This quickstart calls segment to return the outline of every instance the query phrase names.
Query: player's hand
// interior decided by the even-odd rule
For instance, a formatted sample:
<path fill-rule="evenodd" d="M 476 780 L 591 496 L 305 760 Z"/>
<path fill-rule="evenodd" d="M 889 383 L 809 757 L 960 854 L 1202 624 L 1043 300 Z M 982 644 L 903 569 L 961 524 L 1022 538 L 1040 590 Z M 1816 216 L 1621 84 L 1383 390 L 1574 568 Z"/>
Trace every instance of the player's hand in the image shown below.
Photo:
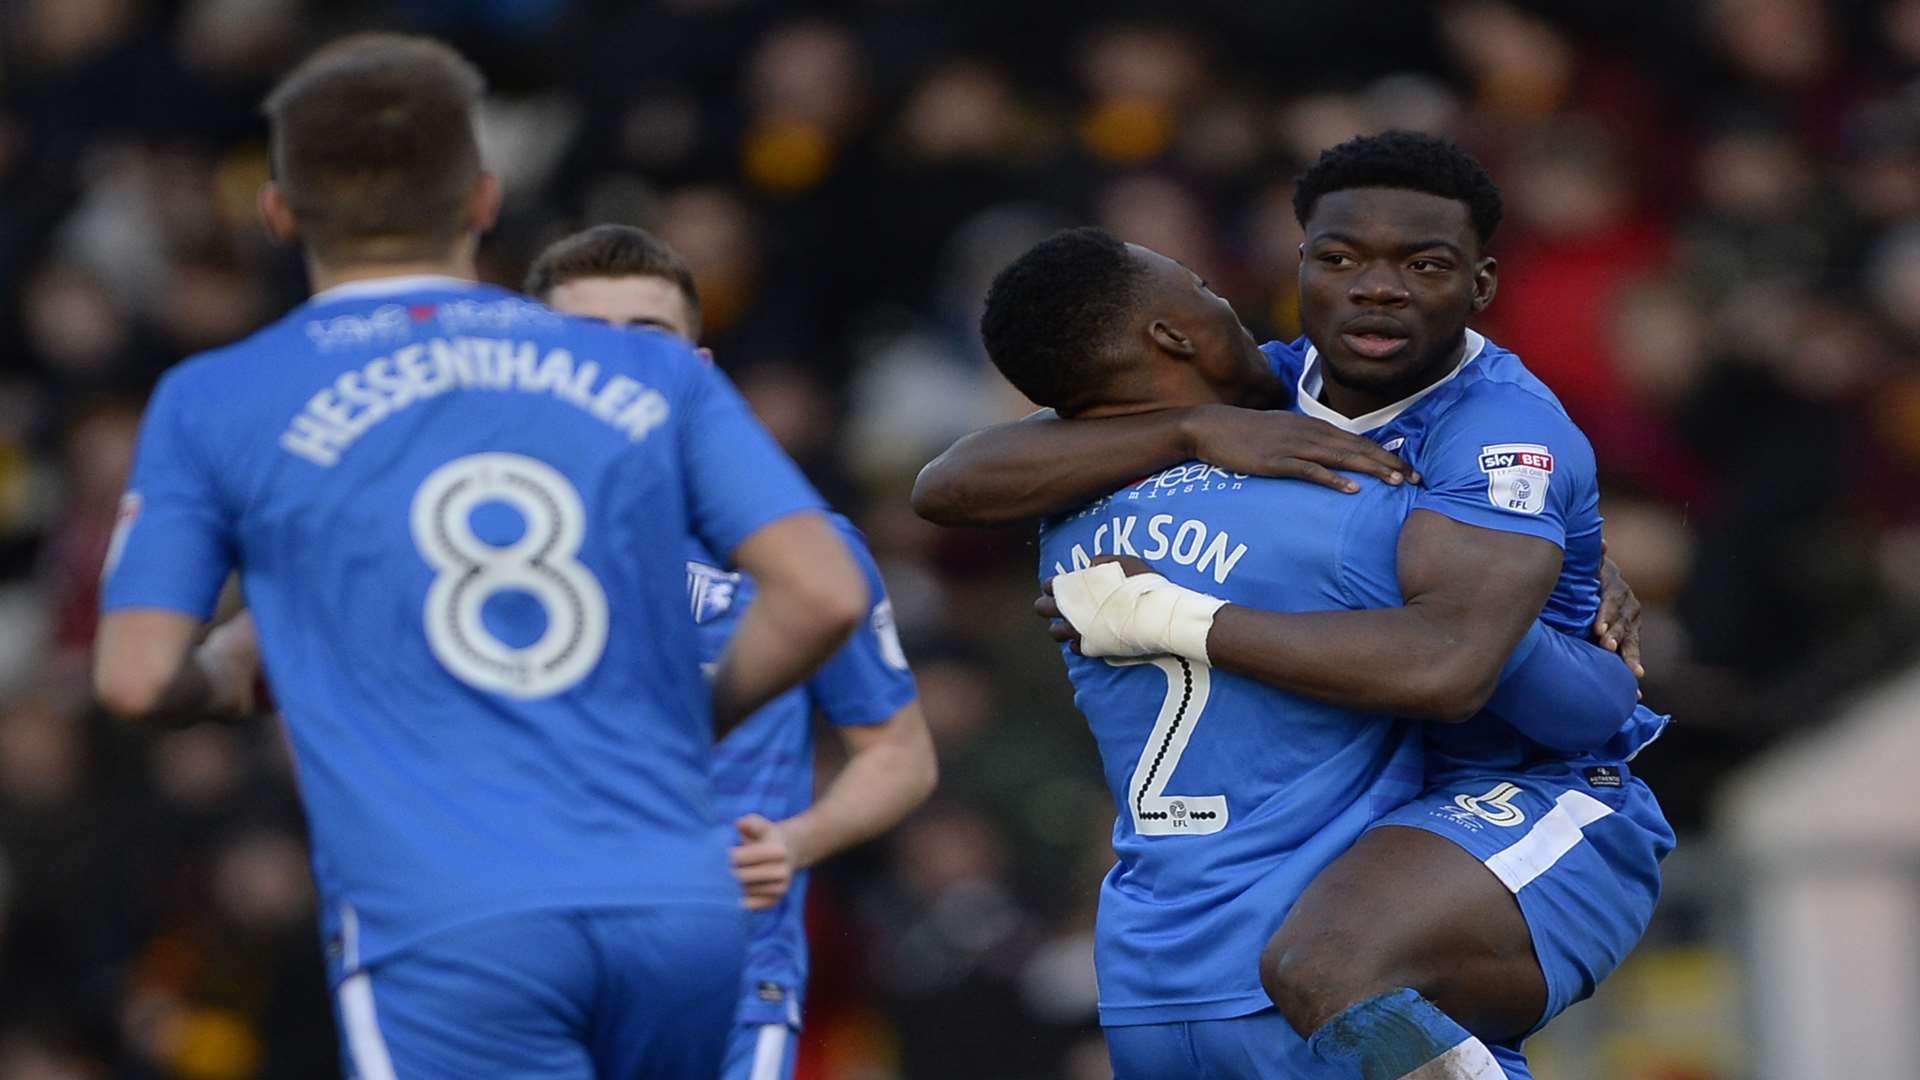
<path fill-rule="evenodd" d="M 748 814 L 734 822 L 743 842 L 731 849 L 732 869 L 744 890 L 743 906 L 752 911 L 766 910 L 778 903 L 791 886 L 795 868 L 791 846 L 779 824 L 757 814 Z"/>
<path fill-rule="evenodd" d="M 1638 678 L 1644 678 L 1646 673 L 1641 661 L 1641 643 L 1640 638 L 1642 605 L 1614 561 L 1604 556 L 1605 544 L 1603 540 L 1603 560 L 1600 571 L 1601 591 L 1601 605 L 1594 622 L 1594 637 L 1604 648 L 1617 652 Z"/>
<path fill-rule="evenodd" d="M 257 631 L 250 611 L 242 611 L 239 615 L 214 628 L 198 648 L 199 661 L 212 684 L 214 711 L 223 716 L 244 717 L 253 715 L 261 704 L 260 688 L 262 677 Z"/>
<path fill-rule="evenodd" d="M 1388 484 L 1419 483 L 1419 476 L 1404 460 L 1370 440 L 1341 430 L 1320 420 L 1291 412 L 1254 410 L 1210 404 L 1190 410 L 1183 424 L 1194 458 L 1229 471 L 1269 477 L 1302 479 L 1351 494 L 1360 490 L 1357 482 L 1332 470 L 1338 469 L 1375 476 Z"/>
<path fill-rule="evenodd" d="M 1042 584 L 1042 594 L 1034 604 L 1035 615 L 1050 621 L 1049 634 L 1057 641 L 1070 644 L 1077 653 L 1080 634 L 1061 613 L 1053 594 L 1053 583 L 1050 579 Z M 1138 557 L 1125 555 L 1103 555 L 1092 560 L 1092 564 L 1118 563 L 1128 577 L 1155 572 L 1151 566 Z"/>

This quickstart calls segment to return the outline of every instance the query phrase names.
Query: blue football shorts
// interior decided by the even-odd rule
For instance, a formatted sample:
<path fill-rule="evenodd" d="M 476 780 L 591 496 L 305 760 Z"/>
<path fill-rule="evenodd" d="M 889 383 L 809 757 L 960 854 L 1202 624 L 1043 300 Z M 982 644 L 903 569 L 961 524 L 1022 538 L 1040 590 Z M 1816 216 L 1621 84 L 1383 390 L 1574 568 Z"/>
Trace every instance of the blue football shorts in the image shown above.
<path fill-rule="evenodd" d="M 347 1076 L 364 1080 L 512 1077 L 518 1080 L 593 1080 L 603 1077 L 675 1079 L 717 1076 L 737 1009 L 746 938 L 746 913 L 740 909 L 692 905 L 645 909 L 543 910 L 496 917 L 449 929 L 376 964 L 347 973 L 336 986 L 335 999 Z"/>
<path fill-rule="evenodd" d="M 1310 1080 L 1328 1075 L 1326 1065 L 1316 1063 L 1304 1042 L 1277 1009 L 1270 1008 L 1248 1015 L 1224 1019 L 1183 1021 L 1104 1027 L 1104 1031 L 1115 1080 Z"/>
<path fill-rule="evenodd" d="M 1615 970 L 1644 934 L 1661 891 L 1659 865 L 1675 845 L 1674 835 L 1651 791 L 1619 761 L 1553 761 L 1513 772 L 1457 772 L 1431 779 L 1428 791 L 1371 825 L 1422 828 L 1451 840 L 1484 864 L 1514 895 L 1528 925 L 1548 990 L 1548 1005 L 1529 1035 L 1574 1003 L 1591 995 L 1600 981 Z"/>

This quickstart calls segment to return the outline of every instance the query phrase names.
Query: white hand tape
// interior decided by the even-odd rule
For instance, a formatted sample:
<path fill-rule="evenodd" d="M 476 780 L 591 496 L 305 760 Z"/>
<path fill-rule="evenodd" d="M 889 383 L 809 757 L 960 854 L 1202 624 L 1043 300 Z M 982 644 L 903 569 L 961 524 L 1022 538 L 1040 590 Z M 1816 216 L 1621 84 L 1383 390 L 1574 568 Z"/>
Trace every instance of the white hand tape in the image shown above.
<path fill-rule="evenodd" d="M 1208 664 L 1206 642 L 1215 614 L 1227 601 L 1174 584 L 1155 572 L 1128 577 L 1118 564 L 1104 563 L 1053 578 L 1054 596 L 1063 616 L 1081 635 L 1080 652 L 1088 657 L 1130 657 L 1169 654 Z"/>

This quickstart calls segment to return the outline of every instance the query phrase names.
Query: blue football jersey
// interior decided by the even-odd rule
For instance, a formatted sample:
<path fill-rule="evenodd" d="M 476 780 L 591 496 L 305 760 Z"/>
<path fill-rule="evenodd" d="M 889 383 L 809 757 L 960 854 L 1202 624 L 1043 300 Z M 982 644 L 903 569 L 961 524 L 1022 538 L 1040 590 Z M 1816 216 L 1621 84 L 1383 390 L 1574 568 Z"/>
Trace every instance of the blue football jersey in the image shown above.
<path fill-rule="evenodd" d="M 566 317 L 505 290 L 444 278 L 393 278 L 330 289 L 244 342 L 188 360 L 165 375 L 149 406 L 103 595 L 106 609 L 165 608 L 207 618 L 229 570 L 237 566 L 295 753 L 327 931 L 338 934 L 346 971 L 455 924 L 526 909 L 740 904 L 725 852 L 732 836 L 710 799 L 711 718 L 693 627 L 686 616 L 685 549 L 689 535 L 722 554 L 774 519 L 823 504 L 721 375 L 678 340 Z"/>
<path fill-rule="evenodd" d="M 1113 1025 L 1228 1018 L 1271 1007 L 1257 974 L 1260 952 L 1306 885 L 1380 816 L 1418 793 L 1422 780 L 1419 731 L 1407 722 L 1323 704 L 1176 657 L 1112 661 L 1064 652 L 1078 707 L 1089 721 L 1118 810 L 1113 842 L 1118 861 L 1103 882 L 1095 936 L 1102 1023 Z M 1398 600 L 1395 546 L 1410 492 L 1362 478 L 1362 493 L 1351 496 L 1301 482 L 1251 478 L 1195 463 L 1159 473 L 1041 527 L 1040 572 L 1043 581 L 1105 554 L 1136 554 L 1177 583 L 1247 606 L 1297 612 L 1376 606 Z"/>
<path fill-rule="evenodd" d="M 1584 639 L 1599 608 L 1602 532 L 1596 459 L 1590 444 L 1551 391 L 1511 353 L 1469 329 L 1461 365 L 1450 375 L 1409 399 L 1362 417 L 1344 417 L 1317 400 L 1322 387 L 1317 351 L 1305 340 L 1263 345 L 1277 373 L 1293 390 L 1293 409 L 1374 440 L 1404 458 L 1422 475 L 1407 508 L 1431 510 L 1468 525 L 1541 537 L 1564 549 L 1562 573 L 1540 617 L 1549 627 Z M 1514 768 L 1539 758 L 1570 756 L 1538 745 L 1489 713 L 1463 723 L 1428 725 L 1429 772 L 1437 776 L 1462 768 L 1477 770 Z M 1641 706 L 1600 757 L 1628 758 L 1659 735 L 1669 719 Z"/>
<path fill-rule="evenodd" d="M 724 821 L 731 822 L 752 812 L 778 822 L 804 811 L 813 802 L 814 746 L 811 719 L 816 711 L 835 726 L 869 726 L 885 722 L 918 696 L 881 578 L 860 532 L 842 516 L 832 517 L 864 571 L 873 603 L 868 620 L 807 683 L 773 700 L 727 735 L 716 748 L 712 769 L 715 802 Z M 808 872 L 800 871 L 778 905 L 753 915 L 739 1022 L 750 1024 L 797 1023 L 807 975 L 808 956 L 803 921 Z M 686 561 L 688 598 L 698 629 L 702 661 L 714 663 L 724 651 L 755 591 L 751 577 L 725 568 L 705 546 L 694 542 Z"/>

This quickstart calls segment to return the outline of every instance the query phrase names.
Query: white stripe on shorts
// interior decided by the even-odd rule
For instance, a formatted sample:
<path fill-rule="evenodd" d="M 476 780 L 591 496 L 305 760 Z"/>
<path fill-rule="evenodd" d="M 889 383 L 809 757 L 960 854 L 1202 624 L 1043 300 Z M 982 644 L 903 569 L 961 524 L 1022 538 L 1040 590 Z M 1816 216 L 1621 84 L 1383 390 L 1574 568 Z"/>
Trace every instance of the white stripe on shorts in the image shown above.
<path fill-rule="evenodd" d="M 1547 813 L 1526 836 L 1483 862 L 1515 894 L 1548 870 L 1583 839 L 1582 828 L 1614 812 L 1605 803 L 1581 791 L 1566 791 L 1557 798 L 1555 808 Z"/>
<path fill-rule="evenodd" d="M 748 1080 L 785 1080 L 784 1068 L 786 1044 L 790 1028 L 784 1024 L 767 1024 L 761 1026 L 756 1041 L 754 1055 Z"/>
<path fill-rule="evenodd" d="M 338 991 L 343 1025 L 346 1030 L 349 1053 L 357 1080 L 396 1080 L 396 1075 L 386 1045 L 378 1027 L 370 976 L 365 972 L 359 972 L 343 981 Z"/>

